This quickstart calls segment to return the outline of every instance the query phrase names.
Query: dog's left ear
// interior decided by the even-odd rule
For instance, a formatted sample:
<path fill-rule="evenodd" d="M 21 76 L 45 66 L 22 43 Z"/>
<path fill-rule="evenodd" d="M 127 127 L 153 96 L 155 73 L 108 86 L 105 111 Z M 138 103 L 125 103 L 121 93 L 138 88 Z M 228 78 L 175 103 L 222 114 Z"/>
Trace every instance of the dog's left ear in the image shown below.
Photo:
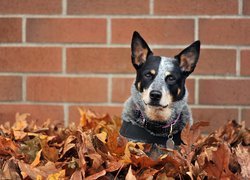
<path fill-rule="evenodd" d="M 185 76 L 189 76 L 194 70 L 198 61 L 200 52 L 200 41 L 195 41 L 195 42 L 186 48 L 177 55 L 174 57 L 179 61 L 179 65 L 182 71 Z"/>
<path fill-rule="evenodd" d="M 153 54 L 145 40 L 143 39 L 139 33 L 135 31 L 133 34 L 131 45 L 131 57 L 133 66 L 137 69 L 146 61 L 147 57 L 151 54 Z"/>

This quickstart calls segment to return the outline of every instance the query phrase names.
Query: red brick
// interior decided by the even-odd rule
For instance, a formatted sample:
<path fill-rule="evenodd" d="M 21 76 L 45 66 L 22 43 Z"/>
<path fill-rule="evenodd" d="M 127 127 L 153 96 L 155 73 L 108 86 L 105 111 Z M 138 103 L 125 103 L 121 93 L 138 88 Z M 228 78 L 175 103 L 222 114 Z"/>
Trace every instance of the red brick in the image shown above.
<path fill-rule="evenodd" d="M 82 108 L 83 109 L 89 109 L 93 111 L 98 114 L 102 115 L 107 113 L 111 116 L 114 116 L 121 117 L 121 115 L 123 107 L 121 106 L 71 106 L 69 109 L 69 122 L 76 122 L 74 123 L 78 124 L 81 116 L 80 115 L 79 110 L 78 112 L 78 107 Z"/>
<path fill-rule="evenodd" d="M 125 102 L 125 101 L 131 94 L 131 87 L 134 81 L 134 78 L 113 78 L 112 81 L 112 102 L 117 102 L 121 103 Z"/>
<path fill-rule="evenodd" d="M 154 52 L 154 55 L 161 56 L 169 57 L 173 57 L 181 52 L 181 49 L 155 49 L 151 50 Z"/>
<path fill-rule="evenodd" d="M 62 10 L 61 3 L 62 5 L 61 0 L 37 0 L 0 0 L 0 13 L 3 14 L 57 14 L 61 13 Z"/>
<path fill-rule="evenodd" d="M 210 123 L 209 127 L 204 128 L 204 131 L 208 133 L 210 133 L 216 130 L 225 125 L 227 121 L 232 120 L 238 120 L 238 110 L 236 109 L 228 109 L 204 108 L 192 108 L 192 111 L 194 122 L 203 121 L 209 122 Z"/>
<path fill-rule="evenodd" d="M 48 19 L 44 18 L 42 19 L 27 19 L 27 42 L 49 42 L 68 43 L 72 42 L 73 43 L 102 43 L 106 42 L 106 19 L 81 19 L 79 18 L 75 19 L 69 18 L 65 19 L 53 18 Z"/>
<path fill-rule="evenodd" d="M 197 65 L 195 70 L 193 74 L 208 75 L 235 75 L 236 73 L 236 52 L 235 50 L 221 49 L 201 49 L 200 57 Z M 181 52 L 181 49 L 157 49 L 153 50 L 154 54 L 157 55 L 169 57 L 173 57 Z"/>
<path fill-rule="evenodd" d="M 194 72 L 194 74 L 215 75 L 235 75 L 236 73 L 236 52 L 235 50 L 215 49 L 202 49 L 201 52 L 199 61 Z"/>
<path fill-rule="evenodd" d="M 194 104 L 195 100 L 195 80 L 193 79 L 187 79 L 186 84 L 188 92 L 188 103 L 190 104 Z"/>
<path fill-rule="evenodd" d="M 238 0 L 188 0 L 182 1 L 184 0 L 155 0 L 154 12 L 155 14 L 164 15 L 200 15 L 198 14 L 205 15 L 221 15 L 238 14 Z"/>
<path fill-rule="evenodd" d="M 0 25 L 1 23 L 0 30 L 0 42 L 21 42 L 22 40 L 22 20 L 19 18 L 0 18 Z"/>
<path fill-rule="evenodd" d="M 250 45 L 250 19 L 203 19 L 199 20 L 199 31 L 200 39 L 203 43 L 204 44 L 209 44 L 230 45 Z"/>
<path fill-rule="evenodd" d="M 213 104 L 230 105 L 234 105 L 232 104 L 239 105 L 249 105 L 250 99 L 250 95 L 248 89 L 250 86 L 250 81 L 248 80 L 218 80 L 215 79 L 211 80 L 200 80 L 200 104 Z"/>
<path fill-rule="evenodd" d="M 48 119 L 50 119 L 52 123 L 59 123 L 59 122 L 63 124 L 64 118 L 63 106 L 41 105 L 30 105 L 24 104 L 6 105 L 2 105 L 4 104 L 0 105 L 0 122 L 1 124 L 9 121 L 10 122 L 12 123 L 15 122 L 15 117 L 16 113 L 29 113 L 32 115 L 26 120 L 33 120 L 37 122 L 37 124 L 42 124 Z"/>
<path fill-rule="evenodd" d="M 22 47 L 0 47 L 0 71 L 3 72 L 60 72 L 62 68 L 61 55 L 61 49 L 59 48 L 52 48 Z"/>
<path fill-rule="evenodd" d="M 246 125 L 246 127 L 250 128 L 250 109 L 243 109 L 242 112 L 242 121 L 245 121 Z"/>
<path fill-rule="evenodd" d="M 130 44 L 131 38 L 134 30 L 138 31 L 149 44 L 187 44 L 193 41 L 194 37 L 194 21 L 189 19 L 112 19 L 112 43 L 123 43 Z"/>
<path fill-rule="evenodd" d="M 22 81 L 21 77 L 11 76 L 0 76 L 0 101 L 14 101 L 21 100 L 22 98 Z"/>
<path fill-rule="evenodd" d="M 148 14 L 149 12 L 149 0 L 125 0 L 127 1 L 121 0 L 104 0 L 106 1 L 100 0 L 68 0 L 68 14 L 116 14 L 114 15 L 121 14 Z"/>
<path fill-rule="evenodd" d="M 132 85 L 134 81 L 134 78 L 113 78 L 112 83 L 112 102 L 117 102 L 121 103 L 125 102 L 127 98 L 131 95 L 131 90 L 130 90 Z M 190 104 L 193 104 L 194 102 L 194 85 L 195 83 L 193 79 L 189 79 L 188 81 L 187 79 L 187 87 L 189 94 L 189 95 L 188 99 Z"/>
<path fill-rule="evenodd" d="M 107 78 L 79 78 L 57 77 L 27 77 L 27 99 L 30 101 L 63 102 L 103 102 L 107 101 Z"/>
<path fill-rule="evenodd" d="M 241 66 L 240 64 L 241 70 L 240 69 L 241 75 L 249 76 L 250 74 L 250 68 L 249 70 L 250 64 L 250 50 L 242 50 L 241 53 Z"/>
<path fill-rule="evenodd" d="M 133 67 L 132 68 L 131 57 L 131 53 L 129 49 L 125 48 L 71 48 L 67 49 L 67 71 L 69 72 L 80 73 L 94 73 L 92 72 L 101 73 L 130 73 L 135 71 Z"/>
<path fill-rule="evenodd" d="M 248 0 L 243 0 L 243 14 L 246 15 L 250 15 L 250 1 Z"/>

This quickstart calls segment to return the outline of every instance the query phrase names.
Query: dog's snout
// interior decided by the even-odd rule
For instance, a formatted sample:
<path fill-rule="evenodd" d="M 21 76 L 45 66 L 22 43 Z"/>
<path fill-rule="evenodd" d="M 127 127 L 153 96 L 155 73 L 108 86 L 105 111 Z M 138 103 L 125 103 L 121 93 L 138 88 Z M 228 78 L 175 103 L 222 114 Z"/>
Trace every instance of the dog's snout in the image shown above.
<path fill-rule="evenodd" d="M 156 90 L 152 90 L 150 93 L 150 99 L 153 101 L 160 101 L 161 97 L 162 97 L 162 93 L 161 92 Z"/>

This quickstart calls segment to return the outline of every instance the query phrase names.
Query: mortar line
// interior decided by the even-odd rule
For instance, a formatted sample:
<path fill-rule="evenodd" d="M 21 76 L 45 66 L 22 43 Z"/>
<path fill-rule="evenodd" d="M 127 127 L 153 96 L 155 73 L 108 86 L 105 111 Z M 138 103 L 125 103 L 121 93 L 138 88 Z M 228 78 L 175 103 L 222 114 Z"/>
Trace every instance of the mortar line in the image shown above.
<path fill-rule="evenodd" d="M 62 15 L 67 15 L 67 0 L 62 0 Z"/>
<path fill-rule="evenodd" d="M 194 102 L 197 106 L 199 103 L 199 78 L 195 78 L 195 88 L 194 86 L 195 90 L 195 102 Z"/>
<path fill-rule="evenodd" d="M 130 44 L 106 44 L 108 43 L 102 44 L 94 44 L 72 43 L 34 43 L 26 42 L 25 44 L 21 43 L 0 43 L 0 47 L 59 47 L 76 48 L 74 47 L 81 48 L 87 48 L 91 47 L 102 48 L 130 48 Z M 236 50 L 237 48 L 242 49 L 250 50 L 250 46 L 244 45 L 231 45 L 227 46 L 223 45 L 207 45 L 206 44 L 202 45 L 203 50 L 204 49 L 217 49 L 232 50 Z M 149 46 L 153 49 L 176 49 L 185 48 L 185 47 L 190 44 L 186 44 L 166 45 L 160 45 L 152 44 Z"/>
<path fill-rule="evenodd" d="M 200 19 L 196 18 L 194 20 L 194 36 L 195 40 L 198 40 L 199 38 L 199 20 Z"/>
<path fill-rule="evenodd" d="M 240 76 L 241 72 L 240 73 L 241 65 L 241 53 L 239 48 L 237 48 L 236 53 L 236 76 Z"/>
<path fill-rule="evenodd" d="M 22 101 L 25 102 L 26 102 L 27 98 L 27 86 L 26 88 L 27 84 L 27 77 L 28 76 L 24 75 L 22 77 Z"/>
<path fill-rule="evenodd" d="M 26 17 L 22 17 L 22 43 L 24 43 L 26 42 L 26 23 L 27 21 Z M 24 45 L 25 45 L 26 44 L 24 44 Z"/>
<path fill-rule="evenodd" d="M 238 13 L 239 15 L 243 15 L 243 0 L 238 0 Z"/>
<path fill-rule="evenodd" d="M 108 92 L 107 97 L 107 101 L 110 105 L 112 102 L 112 77 L 111 73 L 108 77 L 108 88 L 107 86 L 108 89 L 107 94 Z"/>
<path fill-rule="evenodd" d="M 133 73 L 126 73 L 128 74 L 118 73 L 115 74 L 111 73 L 76 73 L 69 73 L 65 74 L 59 73 L 52 73 L 54 72 L 48 73 L 44 73 L 40 72 L 36 73 L 31 72 L 27 73 L 22 73 L 18 72 L 16 73 L 10 72 L 12 73 L 6 72 L 0 72 L 0 75 L 3 76 L 24 76 L 22 75 L 37 77 L 56 77 L 75 78 L 108 78 L 111 76 L 114 78 L 135 78 L 135 74 Z M 194 79 L 198 78 L 201 80 L 212 80 L 216 79 L 221 80 L 250 80 L 250 76 L 237 76 L 229 75 L 231 76 L 223 75 L 192 75 L 188 78 L 190 79 Z"/>
<path fill-rule="evenodd" d="M 36 18 L 69 18 L 78 18 L 80 19 L 84 18 L 88 19 L 87 18 L 91 19 L 100 18 L 107 19 L 105 18 L 125 19 L 146 19 L 144 18 L 151 19 L 193 19 L 197 17 L 199 18 L 208 19 L 249 19 L 250 17 L 250 15 L 239 16 L 238 14 L 236 15 L 197 15 L 171 15 L 155 15 L 153 16 L 149 14 L 135 15 L 109 15 L 111 14 L 94 15 L 90 14 L 90 15 L 81 14 L 77 15 L 65 14 L 67 15 L 57 14 L 50 15 L 34 14 L 1 14 L 0 17 L 18 18 L 22 18 L 23 16 L 27 16 L 31 19 Z"/>
<path fill-rule="evenodd" d="M 62 47 L 62 74 L 66 75 L 67 69 L 67 52 L 66 47 Z"/>
<path fill-rule="evenodd" d="M 238 110 L 238 123 L 241 123 L 242 121 L 242 107 L 239 107 Z"/>
<path fill-rule="evenodd" d="M 149 15 L 154 15 L 154 0 L 149 0 Z"/>
<path fill-rule="evenodd" d="M 110 18 L 107 18 L 107 30 L 106 34 L 107 40 L 107 44 L 110 45 L 112 41 L 112 27 L 111 29 L 112 24 L 110 23 L 112 23 Z"/>

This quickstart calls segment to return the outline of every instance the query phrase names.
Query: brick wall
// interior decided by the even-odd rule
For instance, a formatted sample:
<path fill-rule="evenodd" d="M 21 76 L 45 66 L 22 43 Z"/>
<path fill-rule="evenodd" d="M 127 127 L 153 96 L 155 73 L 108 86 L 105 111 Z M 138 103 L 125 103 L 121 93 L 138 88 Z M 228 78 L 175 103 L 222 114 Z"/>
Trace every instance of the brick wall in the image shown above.
<path fill-rule="evenodd" d="M 230 119 L 245 120 L 250 126 L 250 4 L 249 0 L 120 0 L 0 0 L 0 121 L 13 120 L 16 112 L 28 112 L 32 114 L 32 118 L 42 122 L 48 118 L 56 121 L 60 121 L 66 124 L 71 121 L 77 121 L 79 117 L 77 107 L 82 106 L 89 107 L 101 113 L 108 112 L 113 115 L 120 115 L 124 101 L 129 95 L 130 87 L 134 77 L 134 70 L 130 63 L 130 44 L 131 36 L 134 30 L 138 30 L 148 42 L 156 54 L 173 56 L 195 40 L 200 39 L 202 43 L 201 57 L 195 72 L 188 80 L 189 100 L 196 120 L 205 120 L 211 122 L 212 128 L 223 124 Z"/>

